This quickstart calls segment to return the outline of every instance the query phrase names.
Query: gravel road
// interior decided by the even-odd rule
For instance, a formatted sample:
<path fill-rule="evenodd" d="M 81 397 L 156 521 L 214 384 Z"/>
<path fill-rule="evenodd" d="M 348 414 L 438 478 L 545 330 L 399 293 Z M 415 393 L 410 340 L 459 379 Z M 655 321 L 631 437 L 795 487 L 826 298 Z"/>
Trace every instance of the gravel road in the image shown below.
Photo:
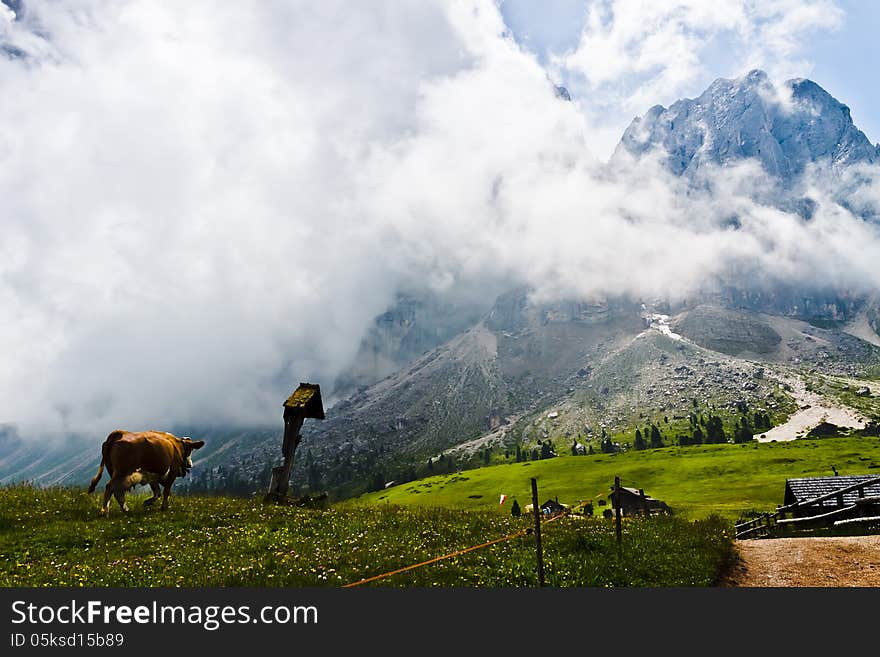
<path fill-rule="evenodd" d="M 761 539 L 736 541 L 736 546 L 741 559 L 723 584 L 727 586 L 756 587 L 880 587 L 880 535 L 864 536 Z"/>

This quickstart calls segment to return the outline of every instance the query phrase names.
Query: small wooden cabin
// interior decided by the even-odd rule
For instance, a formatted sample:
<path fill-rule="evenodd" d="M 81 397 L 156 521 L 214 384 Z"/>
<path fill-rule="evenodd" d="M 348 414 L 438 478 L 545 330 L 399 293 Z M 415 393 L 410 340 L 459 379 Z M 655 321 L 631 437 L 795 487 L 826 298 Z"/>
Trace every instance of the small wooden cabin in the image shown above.
<path fill-rule="evenodd" d="M 549 499 L 541 505 L 541 511 L 546 515 L 553 516 L 564 513 L 568 510 L 568 506 L 558 502 L 558 499 Z"/>
<path fill-rule="evenodd" d="M 646 507 L 649 514 L 664 513 L 670 513 L 671 511 L 667 504 L 662 501 L 646 495 L 642 489 L 620 486 L 620 506 L 622 515 L 635 515 L 644 514 Z M 612 485 L 609 499 L 613 509 L 617 510 L 618 504 L 617 494 Z"/>

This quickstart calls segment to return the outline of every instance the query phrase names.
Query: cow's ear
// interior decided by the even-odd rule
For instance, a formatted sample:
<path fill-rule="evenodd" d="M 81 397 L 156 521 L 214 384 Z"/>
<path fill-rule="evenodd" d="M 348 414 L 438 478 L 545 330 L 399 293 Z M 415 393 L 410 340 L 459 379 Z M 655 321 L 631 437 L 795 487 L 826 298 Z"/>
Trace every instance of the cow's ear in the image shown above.
<path fill-rule="evenodd" d="M 187 444 L 193 449 L 198 449 L 204 446 L 205 442 L 205 441 L 201 440 L 199 441 L 191 441 Z"/>

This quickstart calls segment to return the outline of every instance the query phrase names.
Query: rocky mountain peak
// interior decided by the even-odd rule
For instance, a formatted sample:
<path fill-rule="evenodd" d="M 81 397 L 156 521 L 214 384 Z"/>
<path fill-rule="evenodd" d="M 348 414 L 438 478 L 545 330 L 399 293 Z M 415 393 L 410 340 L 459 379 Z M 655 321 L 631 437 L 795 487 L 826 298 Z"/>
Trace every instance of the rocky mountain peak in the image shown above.
<path fill-rule="evenodd" d="M 629 156 L 637 159 L 658 148 L 663 154 L 666 167 L 676 175 L 695 176 L 705 164 L 724 165 L 756 157 L 767 172 L 788 187 L 812 163 L 824 163 L 837 170 L 856 163 L 880 161 L 880 152 L 854 124 L 848 107 L 838 101 L 820 86 L 809 79 L 792 79 L 777 87 L 762 70 L 754 70 L 737 79 L 718 78 L 697 98 L 679 100 L 667 108 L 657 105 L 633 120 L 625 132 L 611 160 L 621 161 Z"/>

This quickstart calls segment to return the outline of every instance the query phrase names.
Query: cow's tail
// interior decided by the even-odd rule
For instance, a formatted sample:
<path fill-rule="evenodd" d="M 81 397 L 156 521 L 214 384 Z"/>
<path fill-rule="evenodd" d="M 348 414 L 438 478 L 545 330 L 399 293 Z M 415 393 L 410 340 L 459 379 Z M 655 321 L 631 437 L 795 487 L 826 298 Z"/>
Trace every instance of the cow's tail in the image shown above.
<path fill-rule="evenodd" d="M 123 435 L 124 431 L 120 430 L 116 430 L 110 434 L 103 444 L 102 447 L 102 458 L 97 472 L 91 481 L 88 489 L 88 493 L 93 493 L 96 488 L 98 483 L 102 476 L 105 465 L 109 460 L 109 451 L 112 444 L 116 442 L 117 439 Z"/>
<path fill-rule="evenodd" d="M 99 481 L 102 476 L 104 468 L 104 459 L 102 458 L 99 468 L 96 475 L 91 481 L 90 485 L 88 489 L 88 493 L 93 493 Z"/>

